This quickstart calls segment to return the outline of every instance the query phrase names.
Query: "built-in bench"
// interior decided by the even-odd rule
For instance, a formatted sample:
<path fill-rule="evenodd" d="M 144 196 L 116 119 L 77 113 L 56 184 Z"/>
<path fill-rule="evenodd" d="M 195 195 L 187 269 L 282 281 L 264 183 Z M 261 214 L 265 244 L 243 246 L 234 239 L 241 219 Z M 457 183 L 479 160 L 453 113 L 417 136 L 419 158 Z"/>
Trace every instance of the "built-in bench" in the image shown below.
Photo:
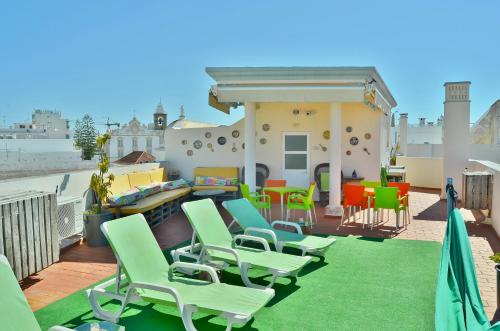
<path fill-rule="evenodd" d="M 221 197 L 233 198 L 237 198 L 239 193 L 239 183 L 232 185 L 206 185 L 208 184 L 200 185 L 197 181 L 197 177 L 208 177 L 228 179 L 234 179 L 238 180 L 239 176 L 239 171 L 238 167 L 198 167 L 194 169 L 193 175 L 194 185 L 192 188 L 193 191 L 206 190 L 223 190 L 227 193 Z"/>
<path fill-rule="evenodd" d="M 116 217 L 125 216 L 140 213 L 144 215 L 151 227 L 157 226 L 162 223 L 170 216 L 180 211 L 180 204 L 187 199 L 191 191 L 191 187 L 188 187 L 159 192 L 141 199 L 129 205 L 117 207 L 108 207 L 107 209 L 113 212 Z M 162 167 L 151 171 L 141 172 L 137 172 L 116 176 L 110 188 L 110 195 L 119 194 L 128 191 L 134 187 L 148 185 L 154 183 L 161 183 L 164 179 L 164 171 Z"/>

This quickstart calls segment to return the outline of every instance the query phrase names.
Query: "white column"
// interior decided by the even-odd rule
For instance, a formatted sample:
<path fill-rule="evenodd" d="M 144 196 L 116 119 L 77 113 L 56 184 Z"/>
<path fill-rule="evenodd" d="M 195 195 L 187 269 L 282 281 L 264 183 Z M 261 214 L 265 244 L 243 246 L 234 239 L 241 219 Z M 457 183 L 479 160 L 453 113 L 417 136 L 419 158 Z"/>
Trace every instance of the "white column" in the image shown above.
<path fill-rule="evenodd" d="M 245 103 L 244 134 L 244 138 L 245 144 L 244 155 L 245 177 L 245 184 L 248 184 L 251 192 L 255 192 L 256 188 L 256 165 L 255 158 L 256 140 L 255 136 L 256 128 L 256 116 L 255 111 L 256 107 L 255 103 L 251 102 Z"/>
<path fill-rule="evenodd" d="M 470 129 L 469 125 L 470 119 L 470 107 L 469 92 L 470 82 L 449 82 L 444 84 L 445 88 L 444 117 L 443 156 L 443 188 L 441 194 L 442 198 L 446 197 L 445 188 L 448 176 L 452 178 L 454 186 L 459 198 L 462 198 L 462 174 L 468 163 L 469 153 L 469 149 Z"/>
<path fill-rule="evenodd" d="M 342 216 L 341 197 L 341 161 L 342 157 L 341 150 L 342 124 L 341 107 L 341 103 L 332 103 L 330 110 L 330 146 L 329 150 L 330 156 L 330 184 L 329 205 L 326 207 L 325 214 L 332 216 Z"/>
<path fill-rule="evenodd" d="M 406 113 L 402 113 L 400 114 L 399 123 L 399 139 L 400 153 L 405 156 L 407 156 L 407 141 L 408 121 L 408 114 Z"/>

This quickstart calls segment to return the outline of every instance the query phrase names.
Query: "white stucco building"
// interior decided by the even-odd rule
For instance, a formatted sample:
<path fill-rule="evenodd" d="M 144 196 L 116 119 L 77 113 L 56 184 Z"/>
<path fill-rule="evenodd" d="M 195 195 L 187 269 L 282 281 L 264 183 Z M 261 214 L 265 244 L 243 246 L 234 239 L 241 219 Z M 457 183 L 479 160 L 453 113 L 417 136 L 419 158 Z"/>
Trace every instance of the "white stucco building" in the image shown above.
<path fill-rule="evenodd" d="M 492 105 L 480 118 L 473 126 L 471 129 L 471 136 L 473 144 L 500 144 L 500 99 L 495 102 Z"/>
<path fill-rule="evenodd" d="M 32 114 L 32 122 L 22 123 L 14 123 L 13 127 L 5 128 L 0 128 L 0 139 L 71 139 L 71 133 L 69 125 L 69 120 L 62 118 L 61 112 L 49 110 L 45 110 L 35 109 Z"/>
<path fill-rule="evenodd" d="M 142 123 L 134 116 L 130 122 L 117 129 L 110 131 L 111 137 L 109 144 L 109 156 L 111 160 L 119 159 L 128 154 L 134 151 L 146 151 L 154 156 L 159 160 L 164 160 L 165 156 L 165 133 L 167 125 L 167 115 L 160 101 L 153 115 L 153 124 L 147 125 Z"/>
<path fill-rule="evenodd" d="M 244 118 L 233 125 L 214 128 L 196 128 L 167 131 L 168 151 L 167 159 L 171 167 L 181 171 L 181 176 L 188 178 L 192 177 L 193 168 L 199 166 L 230 166 L 245 167 L 245 181 L 255 190 L 255 162 L 264 163 L 270 168 L 270 179 L 286 179 L 290 186 L 306 186 L 314 180 L 314 169 L 319 163 L 330 162 L 330 198 L 328 211 L 333 215 L 340 213 L 340 182 L 341 170 L 349 176 L 355 169 L 359 176 L 374 180 L 379 178 L 380 165 L 388 163 L 390 144 L 390 129 L 391 109 L 396 106 L 396 102 L 383 80 L 374 67 L 279 67 L 243 68 L 206 68 L 207 73 L 216 83 L 211 89 L 211 98 L 216 98 L 215 104 L 219 103 L 221 111 L 228 112 L 231 105 L 244 105 Z"/>

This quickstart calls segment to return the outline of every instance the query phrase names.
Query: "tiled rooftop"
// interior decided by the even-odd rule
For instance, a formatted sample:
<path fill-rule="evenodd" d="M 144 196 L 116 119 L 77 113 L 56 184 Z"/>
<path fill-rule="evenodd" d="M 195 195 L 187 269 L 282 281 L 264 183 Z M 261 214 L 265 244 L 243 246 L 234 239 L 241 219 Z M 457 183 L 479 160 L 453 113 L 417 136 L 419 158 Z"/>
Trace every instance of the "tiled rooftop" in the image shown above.
<path fill-rule="evenodd" d="M 23 289 L 33 310 L 37 310 L 80 289 L 84 288 L 115 272 L 115 260 L 109 248 L 90 248 L 84 243 L 64 250 L 61 255 L 61 261 L 30 277 L 22 282 Z M 323 217 L 324 208 L 318 208 L 318 223 L 312 229 L 310 233 L 344 235 L 357 235 L 361 236 L 420 240 L 441 241 L 444 235 L 446 214 L 446 201 L 440 201 L 438 191 L 420 189 L 411 191 L 410 208 L 413 217 L 407 228 L 398 234 L 391 233 L 395 220 L 394 216 L 372 231 L 366 228 L 362 229 L 361 220 L 339 228 L 339 218 Z M 483 224 L 484 217 L 480 214 L 461 209 L 467 222 L 467 226 L 475 260 L 478 281 L 484 305 L 488 316 L 493 319 L 496 308 L 496 276 L 493 262 L 487 258 L 495 252 L 500 251 L 500 240 L 490 225 Z M 162 249 L 169 248 L 191 238 L 192 230 L 185 216 L 181 213 L 168 219 L 165 223 L 154 229 L 155 235 Z M 274 206 L 273 213 L 275 219 L 279 216 L 279 206 Z M 226 223 L 230 221 L 229 215 L 222 210 Z"/>

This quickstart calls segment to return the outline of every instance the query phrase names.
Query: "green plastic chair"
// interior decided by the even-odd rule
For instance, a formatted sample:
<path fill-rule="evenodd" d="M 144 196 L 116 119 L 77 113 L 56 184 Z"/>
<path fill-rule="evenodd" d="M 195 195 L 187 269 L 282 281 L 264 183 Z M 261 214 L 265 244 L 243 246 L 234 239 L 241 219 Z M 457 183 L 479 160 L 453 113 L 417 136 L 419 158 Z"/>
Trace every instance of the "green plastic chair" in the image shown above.
<path fill-rule="evenodd" d="M 292 222 L 280 221 L 275 221 L 270 225 L 262 215 L 256 211 L 248 200 L 243 198 L 234 200 L 225 201 L 221 204 L 231 215 L 236 223 L 244 230 L 244 235 L 251 235 L 265 238 L 268 242 L 274 244 L 277 252 L 282 252 L 283 247 L 292 247 L 301 250 L 303 256 L 307 254 L 323 256 L 326 251 L 337 241 L 332 237 L 325 238 L 311 235 L 303 235 L 302 230 L 298 224 Z M 294 228 L 295 232 L 285 231 L 273 228 L 277 225 L 284 225 Z"/>
<path fill-rule="evenodd" d="M 313 196 L 316 185 L 313 181 L 310 185 L 306 195 L 298 193 L 293 193 L 288 196 L 287 203 L 286 221 L 288 221 L 291 215 L 291 211 L 297 210 L 301 210 L 306 212 L 306 218 L 305 225 L 310 225 L 312 228 L 313 220 L 312 213 L 314 216 L 314 223 L 317 223 L 317 220 Z"/>
<path fill-rule="evenodd" d="M 255 313 L 267 304 L 274 297 L 274 289 L 253 289 L 220 283 L 215 270 L 211 266 L 182 262 L 175 262 L 170 266 L 142 214 L 136 214 L 104 223 L 101 228 L 109 242 L 118 262 L 118 268 L 116 277 L 97 286 L 87 292 L 95 316 L 100 319 L 117 322 L 128 303 L 138 300 L 156 304 L 177 306 L 180 312 L 183 324 L 186 330 L 196 330 L 192 320 L 192 314 L 197 311 L 209 314 L 218 314 L 222 317 L 227 319 L 227 330 L 231 329 L 233 323 L 247 323 Z M 181 277 L 174 272 L 181 268 L 205 272 L 211 277 L 210 281 Z M 100 297 L 117 300 L 122 303 L 118 311 L 105 311 L 99 302 Z M 125 293 L 117 290 L 122 287 L 122 280 L 126 280 Z M 114 284 L 116 291 L 111 292 L 106 289 Z"/>
<path fill-rule="evenodd" d="M 367 188 L 373 188 L 380 187 L 382 186 L 380 181 L 366 181 L 364 180 L 360 182 L 361 185 Z"/>
<path fill-rule="evenodd" d="M 246 286 L 256 288 L 271 288 L 278 277 L 297 276 L 298 272 L 310 261 L 311 257 L 294 256 L 271 251 L 268 243 L 264 238 L 246 235 L 237 235 L 232 237 L 216 207 L 211 198 L 182 203 L 182 208 L 194 230 L 193 235 L 199 239 L 200 243 L 195 245 L 194 239 L 190 247 L 181 248 L 171 253 L 175 260 L 179 260 L 181 256 L 199 251 L 198 263 L 211 263 L 219 261 L 238 266 L 242 280 Z M 250 281 L 247 274 L 250 268 L 265 270 L 272 274 L 272 279 L 267 286 L 261 286 Z M 263 249 L 245 247 L 242 242 L 255 242 L 263 246 Z"/>
<path fill-rule="evenodd" d="M 396 215 L 396 231 L 400 230 L 399 229 L 400 212 L 403 211 L 403 218 L 404 226 L 407 227 L 407 215 L 406 211 L 407 207 L 403 200 L 405 197 L 398 198 L 398 187 L 375 187 L 375 196 L 374 207 L 375 219 L 378 220 L 380 216 L 380 209 L 393 210 Z M 373 222 L 372 227 L 373 229 Z"/>
<path fill-rule="evenodd" d="M 271 217 L 271 203 L 270 196 L 266 194 L 260 194 L 256 192 L 250 192 L 249 184 L 240 184 L 240 188 L 243 198 L 247 199 L 254 207 L 263 213 L 265 218 L 267 219 Z"/>
<path fill-rule="evenodd" d="M 0 305 L 0 329 L 3 331 L 42 331 L 24 295 L 14 274 L 6 257 L 0 254 L 0 282 L 1 286 Z M 54 326 L 49 329 L 49 331 L 71 331 L 71 329 L 60 326 Z"/>

